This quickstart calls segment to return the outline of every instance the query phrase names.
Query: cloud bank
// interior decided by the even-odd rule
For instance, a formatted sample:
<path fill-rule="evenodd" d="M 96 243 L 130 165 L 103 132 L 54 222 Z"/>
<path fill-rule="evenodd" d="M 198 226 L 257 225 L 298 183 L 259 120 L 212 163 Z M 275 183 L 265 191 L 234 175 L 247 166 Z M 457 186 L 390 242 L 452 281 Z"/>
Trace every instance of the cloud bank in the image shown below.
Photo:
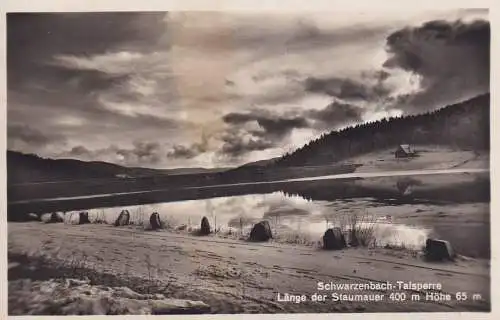
<path fill-rule="evenodd" d="M 72 157 L 84 160 L 108 161 L 125 165 L 163 168 L 238 165 L 247 162 L 280 155 L 327 131 L 388 116 L 424 112 L 489 90 L 490 49 L 490 29 L 486 10 L 458 10 L 447 12 L 417 12 L 405 15 L 387 14 L 336 16 L 329 14 L 257 14 L 201 12 L 155 13 L 102 13 L 46 14 L 14 13 L 7 16 L 8 113 L 8 148 L 53 157 Z"/>

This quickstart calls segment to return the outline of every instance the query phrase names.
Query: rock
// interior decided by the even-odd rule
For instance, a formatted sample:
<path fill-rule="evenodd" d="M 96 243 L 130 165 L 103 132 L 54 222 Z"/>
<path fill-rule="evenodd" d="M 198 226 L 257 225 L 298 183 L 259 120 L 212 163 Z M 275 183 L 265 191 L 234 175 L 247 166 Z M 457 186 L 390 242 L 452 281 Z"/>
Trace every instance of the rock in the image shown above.
<path fill-rule="evenodd" d="M 79 212 L 79 223 L 77 224 L 86 224 L 91 223 L 89 219 L 89 213 L 85 211 L 83 212 Z"/>
<path fill-rule="evenodd" d="M 271 229 L 270 225 L 268 221 L 264 220 L 254 225 L 250 233 L 250 237 L 249 240 L 252 241 L 267 241 L 272 238 L 273 238 Z"/>
<path fill-rule="evenodd" d="M 83 224 L 90 223 L 88 212 L 69 212 L 64 215 L 64 223 L 69 224 L 78 225 Z"/>
<path fill-rule="evenodd" d="M 455 254 L 451 246 L 450 242 L 445 240 L 431 239 L 427 239 L 425 249 L 425 256 L 427 260 L 434 261 L 450 260 L 454 260 Z"/>
<path fill-rule="evenodd" d="M 162 224 L 161 223 L 159 215 L 157 212 L 155 212 L 151 214 L 150 219 L 150 225 L 152 230 L 162 229 L 161 228 Z"/>
<path fill-rule="evenodd" d="M 59 213 L 54 212 L 52 213 L 46 213 L 41 215 L 40 220 L 45 223 L 56 223 L 63 222 L 64 220 L 63 215 Z"/>
<path fill-rule="evenodd" d="M 344 236 L 340 228 L 336 227 L 338 228 L 331 228 L 326 231 L 323 237 L 323 248 L 327 250 L 339 250 L 345 248 L 346 248 L 346 241 Z"/>
<path fill-rule="evenodd" d="M 116 220 L 114 224 L 116 226 L 125 226 L 130 224 L 130 214 L 128 210 L 122 210 L 120 214 Z"/>
<path fill-rule="evenodd" d="M 206 235 L 210 234 L 210 225 L 207 217 L 204 216 L 201 221 L 201 225 L 200 232 L 201 235 Z"/>

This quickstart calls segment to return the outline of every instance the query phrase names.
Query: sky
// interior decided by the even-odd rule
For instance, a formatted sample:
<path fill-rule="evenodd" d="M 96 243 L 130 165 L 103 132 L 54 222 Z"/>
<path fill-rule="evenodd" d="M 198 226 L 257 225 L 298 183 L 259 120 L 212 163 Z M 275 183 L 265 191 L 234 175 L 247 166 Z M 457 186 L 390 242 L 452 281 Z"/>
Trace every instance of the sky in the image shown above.
<path fill-rule="evenodd" d="M 159 168 L 236 166 L 249 162 L 275 157 L 294 150 L 325 132 L 387 117 L 427 112 L 489 91 L 490 49 L 490 30 L 487 10 L 464 9 L 451 11 L 290 13 L 226 12 L 185 12 L 31 13 L 10 13 L 7 17 L 7 149 L 48 157 L 112 162 L 120 165 Z"/>

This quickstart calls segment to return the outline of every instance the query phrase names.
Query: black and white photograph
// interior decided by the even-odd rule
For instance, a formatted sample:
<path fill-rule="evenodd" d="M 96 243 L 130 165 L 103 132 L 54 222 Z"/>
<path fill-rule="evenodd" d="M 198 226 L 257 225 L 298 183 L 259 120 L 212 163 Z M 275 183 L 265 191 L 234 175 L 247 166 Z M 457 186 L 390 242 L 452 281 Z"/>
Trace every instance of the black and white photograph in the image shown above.
<path fill-rule="evenodd" d="M 140 11 L 6 12 L 6 194 L 8 315 L 139 315 L 470 312 L 491 313 L 490 150 L 490 10 L 486 8 L 363 10 L 340 11 L 332 7 L 331 11 Z"/>

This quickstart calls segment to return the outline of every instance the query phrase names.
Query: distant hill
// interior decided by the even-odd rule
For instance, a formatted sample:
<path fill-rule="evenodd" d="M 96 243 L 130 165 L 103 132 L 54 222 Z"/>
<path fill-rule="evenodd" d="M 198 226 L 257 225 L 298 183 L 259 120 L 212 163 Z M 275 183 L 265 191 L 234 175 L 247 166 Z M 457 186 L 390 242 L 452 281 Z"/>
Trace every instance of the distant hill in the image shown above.
<path fill-rule="evenodd" d="M 406 144 L 423 145 L 427 144 L 447 146 L 458 149 L 475 151 L 482 150 L 489 150 L 489 132 L 490 94 L 488 93 L 463 102 L 448 106 L 429 113 L 388 119 L 362 124 L 325 134 L 301 147 L 293 153 L 287 153 L 275 161 L 275 166 L 288 167 L 330 164 L 356 156 L 388 148 L 392 148 L 400 144 Z"/>
<path fill-rule="evenodd" d="M 38 182 L 78 180 L 115 178 L 133 178 L 160 175 L 192 174 L 224 171 L 226 168 L 209 169 L 201 168 L 152 169 L 148 168 L 132 167 L 127 167 L 105 162 L 89 162 L 72 159 L 46 159 L 33 154 L 25 154 L 20 152 L 7 150 L 7 177 L 9 185 L 14 184 Z"/>

